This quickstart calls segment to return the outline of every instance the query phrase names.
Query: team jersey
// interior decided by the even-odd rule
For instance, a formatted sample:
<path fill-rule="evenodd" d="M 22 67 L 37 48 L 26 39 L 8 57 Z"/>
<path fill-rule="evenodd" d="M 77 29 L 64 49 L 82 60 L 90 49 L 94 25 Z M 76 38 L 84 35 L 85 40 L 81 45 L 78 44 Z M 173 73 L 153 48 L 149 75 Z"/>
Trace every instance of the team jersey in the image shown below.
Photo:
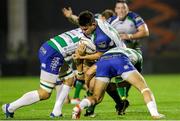
<path fill-rule="evenodd" d="M 55 38 L 51 38 L 48 42 L 48 46 L 49 45 L 53 48 L 55 49 L 62 54 L 64 58 L 65 58 L 72 55 L 75 51 L 81 38 L 82 37 L 84 36 L 80 28 L 79 28 L 69 31 L 66 32 L 54 37 Z"/>
<path fill-rule="evenodd" d="M 108 19 L 107 21 L 121 34 L 121 33 L 132 34 L 137 32 L 137 28 L 143 24 L 145 23 L 143 19 L 137 14 L 133 12 L 129 12 L 125 18 L 124 20 L 119 20 L 118 16 L 114 16 Z M 139 40 L 126 40 L 125 42 L 128 48 L 129 47 L 134 49 L 138 47 L 139 47 Z"/>
<path fill-rule="evenodd" d="M 121 40 L 118 33 L 111 25 L 104 21 L 97 19 L 96 18 L 97 26 L 95 30 L 91 36 L 89 36 L 89 37 L 94 44 L 95 44 L 96 48 L 97 51 L 101 52 L 105 52 L 111 48 L 116 47 L 126 47 L 123 41 L 121 41 Z"/>
<path fill-rule="evenodd" d="M 115 47 L 117 48 L 113 48 L 103 54 L 103 55 L 112 54 L 120 53 L 126 55 L 130 60 L 133 65 L 134 65 L 139 62 L 142 62 L 142 57 L 141 53 L 140 53 L 133 49 L 129 48 L 121 48 Z"/>

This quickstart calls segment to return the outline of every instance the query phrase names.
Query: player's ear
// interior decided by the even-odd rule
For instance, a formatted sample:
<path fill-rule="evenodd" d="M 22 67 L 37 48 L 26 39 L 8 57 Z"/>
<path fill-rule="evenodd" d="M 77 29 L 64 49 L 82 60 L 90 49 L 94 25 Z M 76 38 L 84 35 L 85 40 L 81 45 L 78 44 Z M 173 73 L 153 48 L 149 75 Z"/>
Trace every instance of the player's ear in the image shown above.
<path fill-rule="evenodd" d="M 93 22 L 92 25 L 95 26 L 96 26 L 96 22 Z"/>

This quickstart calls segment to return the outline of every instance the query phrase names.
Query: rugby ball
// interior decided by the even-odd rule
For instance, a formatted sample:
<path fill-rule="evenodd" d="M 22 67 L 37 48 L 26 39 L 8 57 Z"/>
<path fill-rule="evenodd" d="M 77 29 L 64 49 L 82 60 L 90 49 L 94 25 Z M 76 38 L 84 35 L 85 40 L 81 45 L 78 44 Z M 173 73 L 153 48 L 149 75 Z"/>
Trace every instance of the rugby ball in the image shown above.
<path fill-rule="evenodd" d="M 84 44 L 86 47 L 86 51 L 85 49 L 86 54 L 92 54 L 96 53 L 96 47 L 93 42 L 89 39 L 84 38 L 81 38 L 80 42 L 79 40 L 79 44 Z"/>

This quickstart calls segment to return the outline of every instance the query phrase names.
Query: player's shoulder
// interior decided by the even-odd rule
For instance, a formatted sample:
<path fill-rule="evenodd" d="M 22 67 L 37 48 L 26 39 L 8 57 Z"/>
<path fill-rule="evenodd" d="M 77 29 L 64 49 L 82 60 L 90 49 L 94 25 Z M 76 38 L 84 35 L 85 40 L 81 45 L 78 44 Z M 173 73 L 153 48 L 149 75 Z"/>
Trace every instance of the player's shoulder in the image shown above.
<path fill-rule="evenodd" d="M 118 18 L 117 16 L 113 16 L 109 18 L 108 17 L 107 22 L 111 24 L 112 22 Z"/>
<path fill-rule="evenodd" d="M 130 11 L 127 15 L 127 17 L 126 18 L 133 21 L 137 27 L 138 27 L 146 22 L 144 22 L 144 21 L 137 13 Z"/>
<path fill-rule="evenodd" d="M 140 14 L 134 13 L 136 12 L 129 11 L 127 15 L 129 17 L 134 19 L 141 16 L 138 15 Z"/>

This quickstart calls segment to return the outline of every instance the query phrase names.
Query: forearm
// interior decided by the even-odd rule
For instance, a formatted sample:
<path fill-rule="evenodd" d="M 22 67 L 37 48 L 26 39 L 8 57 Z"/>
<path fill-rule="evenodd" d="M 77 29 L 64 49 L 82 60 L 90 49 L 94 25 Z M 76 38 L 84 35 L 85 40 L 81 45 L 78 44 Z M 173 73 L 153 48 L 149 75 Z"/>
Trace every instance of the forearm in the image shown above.
<path fill-rule="evenodd" d="M 148 37 L 149 36 L 149 32 L 148 28 L 146 24 L 142 24 L 144 25 L 139 26 L 137 32 L 132 34 L 128 34 L 129 39 L 133 40 L 136 39 L 142 39 L 140 38 Z"/>
<path fill-rule="evenodd" d="M 96 60 L 100 58 L 103 53 L 101 52 L 97 52 L 97 53 L 89 55 L 81 56 L 81 59 L 90 60 Z"/>
<path fill-rule="evenodd" d="M 147 31 L 139 31 L 133 34 L 128 34 L 129 38 L 129 39 L 133 40 L 136 39 L 140 39 L 146 37 L 150 36 L 149 35 L 149 32 Z"/>
<path fill-rule="evenodd" d="M 68 17 L 68 20 L 72 23 L 76 25 L 78 25 L 78 16 L 74 15 L 70 15 L 72 16 Z"/>

